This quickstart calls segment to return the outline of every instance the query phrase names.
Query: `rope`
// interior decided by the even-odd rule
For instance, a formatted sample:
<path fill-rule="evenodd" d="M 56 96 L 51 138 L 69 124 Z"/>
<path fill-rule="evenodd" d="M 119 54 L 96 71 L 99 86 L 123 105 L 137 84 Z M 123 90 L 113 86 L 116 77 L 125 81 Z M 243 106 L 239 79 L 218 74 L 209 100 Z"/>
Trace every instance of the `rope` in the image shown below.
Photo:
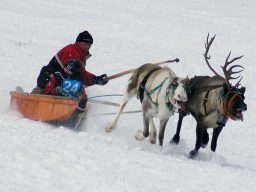
<path fill-rule="evenodd" d="M 82 98 L 82 99 L 71 95 L 71 94 L 68 93 L 63 90 L 64 94 L 65 94 L 76 100 L 87 100 L 95 98 L 103 97 L 116 96 L 123 96 L 123 94 L 119 94 L 105 95 L 94 96 L 92 97 Z"/>
<path fill-rule="evenodd" d="M 105 113 L 103 114 L 90 114 L 92 115 L 88 114 L 87 116 L 105 116 L 110 115 L 114 115 L 117 113 Z M 125 114 L 136 113 L 140 113 L 143 111 L 141 110 L 136 110 L 134 111 L 129 111 L 123 112 L 120 114 Z"/>
<path fill-rule="evenodd" d="M 90 99 L 89 102 L 92 103 L 90 102 L 94 103 L 98 103 L 108 105 L 119 107 L 120 107 L 120 104 L 118 103 L 108 101 L 104 101 L 100 100 Z"/>
<path fill-rule="evenodd" d="M 79 100 L 87 99 L 87 100 L 95 98 L 103 97 L 116 96 L 123 96 L 123 94 L 114 94 L 110 95 L 102 95 L 90 97 L 81 99 Z"/>

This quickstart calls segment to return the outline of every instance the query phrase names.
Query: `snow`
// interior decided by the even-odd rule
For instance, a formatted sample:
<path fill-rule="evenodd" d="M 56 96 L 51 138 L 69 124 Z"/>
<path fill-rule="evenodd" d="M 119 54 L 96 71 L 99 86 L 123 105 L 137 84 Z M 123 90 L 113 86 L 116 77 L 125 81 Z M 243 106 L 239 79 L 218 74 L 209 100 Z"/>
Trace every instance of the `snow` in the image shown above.
<path fill-rule="evenodd" d="M 22 192 L 46 191 L 56 192 L 85 191 L 95 192 L 106 191 L 116 192 L 145 191 L 163 192 L 172 191 L 176 192 L 199 191 L 251 192 L 256 191 L 256 131 L 254 110 L 256 109 L 255 68 L 254 62 L 256 25 L 255 27 L 256 5 L 255 0 L 193 0 L 174 1 L 164 0 L 134 0 L 130 1 L 118 0 L 89 0 L 85 1 L 77 0 L 70 1 L 66 0 L 32 0 L 0 0 L 0 20 L 1 24 L 0 37 L 1 80 L 0 107 L 0 191 L 7 192 L 22 191 Z M 172 147 L 169 143 L 175 132 L 178 115 L 170 118 L 166 128 L 163 147 L 151 145 L 148 139 L 140 142 L 133 139 L 137 131 L 143 127 L 142 114 L 125 114 L 120 117 L 116 130 L 111 133 L 105 133 L 105 126 L 114 116 L 92 116 L 95 114 L 116 112 L 118 107 L 94 104 L 82 131 L 76 132 L 64 127 L 54 127 L 46 123 L 23 118 L 21 114 L 9 110 L 10 92 L 20 85 L 29 93 L 36 85 L 36 79 L 42 66 L 47 64 L 56 52 L 66 45 L 74 42 L 77 34 L 87 29 L 92 35 L 95 41 L 91 49 L 92 57 L 88 60 L 87 70 L 97 75 L 105 73 L 112 75 L 144 64 L 179 58 L 179 63 L 168 64 L 178 76 L 213 75 L 203 59 L 204 45 L 208 32 L 210 36 L 217 35 L 210 51 L 212 64 L 219 74 L 228 54 L 232 50 L 231 58 L 244 55 L 241 60 L 235 62 L 244 66 L 242 85 L 246 87 L 245 101 L 249 108 L 244 114 L 244 122 L 229 121 L 220 135 L 216 152 L 211 152 L 209 145 L 204 149 L 200 149 L 198 157 L 194 160 L 188 158 L 188 152 L 194 148 L 196 122 L 191 116 L 184 118 L 180 144 Z M 91 96 L 110 94 L 122 94 L 130 74 L 110 81 L 106 86 L 94 86 L 87 88 L 87 93 Z M 140 102 L 134 97 L 124 111 L 140 110 Z M 99 99 L 119 103 L 123 97 L 112 96 Z"/>

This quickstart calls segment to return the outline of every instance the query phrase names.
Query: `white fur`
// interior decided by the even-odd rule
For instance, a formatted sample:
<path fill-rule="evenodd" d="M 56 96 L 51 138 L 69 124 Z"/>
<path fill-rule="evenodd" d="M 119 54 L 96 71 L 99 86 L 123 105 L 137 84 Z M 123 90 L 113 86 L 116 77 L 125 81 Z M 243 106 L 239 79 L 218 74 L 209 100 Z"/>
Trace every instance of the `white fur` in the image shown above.
<path fill-rule="evenodd" d="M 175 73 L 169 68 L 163 68 L 151 74 L 147 81 L 145 89 L 149 91 L 160 85 L 163 83 L 162 87 L 156 91 L 150 96 L 153 102 L 158 104 L 158 106 L 152 103 L 148 96 L 144 94 L 144 98 L 142 103 L 143 113 L 144 127 L 144 131 L 139 130 L 136 135 L 135 138 L 140 141 L 144 139 L 149 135 L 149 139 L 151 143 L 156 143 L 156 128 L 153 121 L 153 117 L 156 117 L 160 119 L 160 131 L 164 133 L 165 126 L 169 118 L 169 117 L 173 115 L 173 111 L 170 111 L 166 105 L 166 94 L 171 80 L 176 77 Z M 143 71 L 139 74 L 138 81 L 136 89 L 130 90 L 129 85 L 132 81 L 133 78 L 130 79 L 124 93 L 124 97 L 119 109 L 116 114 L 113 120 L 109 122 L 105 128 L 106 132 L 111 132 L 116 128 L 117 122 L 124 108 L 131 98 L 137 95 L 137 91 L 139 87 L 140 83 L 147 73 L 147 67 L 145 67 L 145 72 Z M 168 100 L 173 104 L 174 108 L 173 110 L 179 109 L 180 105 L 176 101 L 180 101 L 184 102 L 188 99 L 184 87 L 180 81 L 184 79 L 178 77 L 178 85 L 174 92 L 172 88 L 168 96 Z M 138 75 L 136 70 L 131 77 Z M 161 139 L 159 136 L 160 144 L 162 144 L 163 135 Z M 150 124 L 150 132 L 148 135 L 148 128 Z M 149 106 L 149 102 L 151 107 L 144 107 Z"/>
<path fill-rule="evenodd" d="M 155 144 L 156 142 L 157 131 L 155 125 L 153 121 L 153 118 L 150 118 L 150 128 L 149 139 L 151 144 Z"/>

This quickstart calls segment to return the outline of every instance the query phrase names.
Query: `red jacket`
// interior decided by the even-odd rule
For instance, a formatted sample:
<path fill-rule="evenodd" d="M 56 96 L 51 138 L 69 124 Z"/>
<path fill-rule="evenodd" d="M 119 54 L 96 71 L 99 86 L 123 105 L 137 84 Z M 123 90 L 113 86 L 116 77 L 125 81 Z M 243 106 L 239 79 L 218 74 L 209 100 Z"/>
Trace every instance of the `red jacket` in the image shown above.
<path fill-rule="evenodd" d="M 88 86 L 93 85 L 94 85 L 94 83 L 92 79 L 95 75 L 85 70 L 85 63 L 86 57 L 90 57 L 90 53 L 88 52 L 84 52 L 80 47 L 77 42 L 76 43 L 68 45 L 60 50 L 55 57 L 59 63 L 60 64 L 61 64 L 64 68 L 67 62 L 67 61 L 73 58 L 75 58 L 79 59 L 84 66 L 81 68 L 80 72 L 80 76 L 82 83 Z"/>
<path fill-rule="evenodd" d="M 62 94 L 58 94 L 56 91 L 56 78 L 53 76 L 49 82 L 47 84 L 44 91 L 44 94 L 55 95 L 60 95 Z"/>

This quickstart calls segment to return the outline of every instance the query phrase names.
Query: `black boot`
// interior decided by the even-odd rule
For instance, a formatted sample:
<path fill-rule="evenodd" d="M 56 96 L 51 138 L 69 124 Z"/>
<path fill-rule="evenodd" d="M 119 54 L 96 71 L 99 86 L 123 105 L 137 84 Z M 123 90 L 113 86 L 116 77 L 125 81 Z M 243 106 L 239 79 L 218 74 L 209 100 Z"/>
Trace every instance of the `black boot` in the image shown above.
<path fill-rule="evenodd" d="M 86 111 L 86 107 L 87 99 L 83 99 L 79 101 L 77 108 L 81 110 L 82 111 Z"/>
<path fill-rule="evenodd" d="M 67 126 L 73 129 L 78 130 L 80 127 L 82 122 L 86 117 L 87 111 L 82 111 L 77 108 L 73 113 L 71 117 L 67 123 L 66 126 Z"/>
<path fill-rule="evenodd" d="M 86 107 L 87 99 L 82 99 L 84 100 L 80 100 L 78 104 L 77 108 L 73 113 L 70 119 L 67 124 L 67 126 L 71 127 L 72 129 L 76 129 L 76 130 L 80 128 L 82 122 L 86 117 L 87 111 Z"/>

